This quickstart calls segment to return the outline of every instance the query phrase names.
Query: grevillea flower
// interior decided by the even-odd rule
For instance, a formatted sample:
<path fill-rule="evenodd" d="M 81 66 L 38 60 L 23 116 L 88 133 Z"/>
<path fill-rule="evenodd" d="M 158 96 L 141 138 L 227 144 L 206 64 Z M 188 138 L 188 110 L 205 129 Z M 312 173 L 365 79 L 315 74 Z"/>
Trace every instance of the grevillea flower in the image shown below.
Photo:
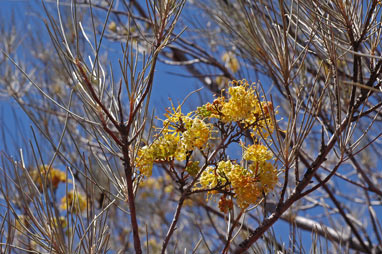
<path fill-rule="evenodd" d="M 256 162 L 263 162 L 272 159 L 273 155 L 271 151 L 265 146 L 261 144 L 255 144 L 243 149 L 245 149 L 243 156 L 243 159 L 246 160 Z"/>
<path fill-rule="evenodd" d="M 222 107 L 221 112 L 223 116 L 221 120 L 224 122 L 228 122 L 232 121 L 239 122 L 245 120 L 249 120 L 253 118 L 256 108 L 258 104 L 258 100 L 255 94 L 255 87 L 251 86 L 244 80 L 238 81 L 233 82 L 233 85 L 229 87 L 228 92 L 229 95 L 228 102 L 224 103 Z"/>
<path fill-rule="evenodd" d="M 225 186 L 225 190 L 233 192 L 239 207 L 243 209 L 257 202 L 263 193 L 267 193 L 274 188 L 277 181 L 277 172 L 271 163 L 264 161 L 251 164 L 248 169 L 245 168 L 232 161 L 220 161 L 216 168 L 212 167 L 208 167 L 202 174 L 199 182 L 202 187 L 208 189 L 212 189 Z M 215 195 L 216 191 L 210 191 L 208 195 Z"/>
<path fill-rule="evenodd" d="M 174 160 L 185 161 L 183 172 L 187 172 L 189 176 L 196 177 L 201 170 L 199 161 L 194 161 L 193 155 L 194 149 L 199 149 L 206 156 L 210 148 L 215 147 L 208 142 L 215 138 L 211 134 L 221 130 L 225 136 L 230 131 L 234 133 L 249 130 L 255 144 L 248 146 L 242 145 L 244 151 L 241 159 L 247 162 L 242 164 L 232 160 L 221 160 L 212 165 L 204 167 L 198 180 L 198 188 L 208 191 L 207 197 L 224 194 L 220 197 L 219 206 L 224 213 L 232 208 L 234 198 L 239 207 L 244 209 L 252 204 L 256 204 L 263 195 L 274 189 L 278 180 L 277 171 L 269 161 L 273 159 L 273 154 L 268 147 L 261 143 L 262 138 L 267 138 L 273 131 L 273 106 L 271 102 L 261 101 L 256 92 L 256 87 L 245 80 L 231 81 L 226 95 L 216 98 L 212 103 L 208 103 L 187 114 L 183 114 L 180 106 L 169 109 L 165 115 L 162 128 L 158 128 L 157 136 L 152 143 L 139 149 L 135 165 L 139 173 L 147 177 L 151 176 L 153 165 L 157 163 L 173 163 Z"/>
<path fill-rule="evenodd" d="M 229 69 L 233 72 L 235 73 L 236 72 L 239 70 L 240 66 L 239 62 L 232 52 L 227 52 L 222 55 L 222 60 L 225 64 L 225 67 Z"/>
<path fill-rule="evenodd" d="M 39 168 L 34 170 L 30 172 L 30 175 L 32 179 L 37 185 L 40 191 L 42 191 L 43 187 L 43 185 L 48 184 L 52 184 L 53 190 L 57 190 L 59 183 L 67 181 L 67 177 L 66 173 L 55 168 L 50 168 L 49 170 L 49 166 L 47 166 L 41 165 Z"/>
<path fill-rule="evenodd" d="M 82 213 L 86 209 L 87 205 L 87 201 L 85 196 L 79 193 L 72 190 L 73 191 L 68 192 L 61 200 L 60 210 L 65 210 L 78 214 Z"/>
<path fill-rule="evenodd" d="M 148 177 L 152 175 L 152 169 L 154 162 L 159 162 L 170 161 L 175 159 L 182 160 L 185 158 L 185 152 L 182 145 L 180 141 L 180 137 L 174 133 L 170 134 L 165 134 L 154 141 L 152 145 L 142 147 L 138 152 L 136 162 L 136 167 L 139 169 L 140 173 Z"/>
<path fill-rule="evenodd" d="M 196 117 L 191 121 L 190 122 L 189 126 L 186 126 L 186 130 L 182 133 L 182 143 L 186 151 L 191 151 L 195 149 L 193 148 L 202 148 L 207 142 L 209 138 L 210 134 L 210 126 L 200 119 Z"/>

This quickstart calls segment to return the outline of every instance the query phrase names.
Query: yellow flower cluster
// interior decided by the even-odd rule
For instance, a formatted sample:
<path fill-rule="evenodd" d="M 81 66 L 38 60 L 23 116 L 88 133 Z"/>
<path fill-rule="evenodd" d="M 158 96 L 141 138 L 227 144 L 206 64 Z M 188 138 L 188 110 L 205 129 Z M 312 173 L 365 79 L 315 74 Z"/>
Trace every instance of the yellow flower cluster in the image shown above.
<path fill-rule="evenodd" d="M 181 161 L 186 159 L 186 154 L 197 148 L 200 149 L 204 147 L 209 139 L 211 126 L 205 122 L 192 112 L 187 115 L 182 114 L 179 107 L 176 109 L 173 108 L 173 112 L 165 115 L 167 119 L 163 121 L 164 125 L 160 132 L 161 135 L 150 145 L 145 146 L 138 150 L 136 165 L 140 172 L 142 174 L 148 177 L 152 175 L 152 167 L 155 162 L 167 162 L 175 160 Z"/>
<path fill-rule="evenodd" d="M 38 169 L 33 170 L 29 173 L 32 179 L 36 184 L 40 191 L 42 191 L 44 185 L 47 184 L 52 184 L 53 190 L 57 190 L 59 183 L 68 181 L 67 180 L 67 178 L 66 173 L 65 173 L 55 168 L 50 168 L 50 170 L 48 166 L 41 165 Z"/>
<path fill-rule="evenodd" d="M 234 86 L 230 86 L 228 90 L 229 98 L 228 102 L 224 103 L 222 106 L 221 112 L 223 115 L 222 121 L 225 122 L 233 122 L 233 121 L 237 122 L 245 120 L 252 120 L 256 112 L 258 101 L 255 94 L 255 89 L 247 84 L 249 83 L 243 83 L 243 81 L 239 81 L 240 83 Z"/>
<path fill-rule="evenodd" d="M 232 81 L 225 96 L 221 96 L 215 99 L 213 103 L 208 103 L 186 115 L 181 112 L 181 107 L 173 108 L 165 114 L 166 118 L 163 122 L 163 128 L 159 130 L 155 140 L 149 145 L 142 147 L 138 151 L 135 165 L 141 175 L 151 176 L 154 163 L 188 160 L 184 169 L 191 177 L 197 177 L 200 170 L 199 161 L 194 161 L 192 157 L 192 151 L 199 149 L 203 152 L 207 152 L 208 143 L 212 138 L 214 132 L 225 130 L 220 126 L 239 126 L 236 130 L 240 136 L 242 131 L 249 130 L 255 143 L 247 147 L 242 144 L 244 151 L 241 159 L 247 161 L 247 167 L 243 167 L 237 161 L 225 160 L 218 162 L 213 166 L 206 167 L 198 178 L 199 189 L 208 190 L 209 195 L 224 193 L 219 202 L 219 208 L 226 213 L 233 205 L 233 198 L 237 199 L 237 205 L 244 209 L 257 202 L 263 195 L 274 189 L 278 180 L 277 171 L 269 160 L 273 160 L 273 154 L 267 147 L 260 143 L 261 138 L 267 138 L 274 130 L 272 114 L 274 112 L 272 102 L 260 101 L 256 91 L 256 87 L 245 80 L 239 81 Z"/>
<path fill-rule="evenodd" d="M 261 102 L 256 94 L 256 88 L 253 84 L 251 85 L 245 80 L 241 80 L 237 81 L 232 81 L 228 90 L 227 99 L 225 96 L 217 97 L 212 104 L 208 103 L 198 108 L 198 114 L 204 117 L 212 118 L 216 118 L 224 123 L 235 122 L 239 123 L 245 127 L 252 129 L 252 136 L 268 137 L 273 132 L 274 128 L 270 113 L 273 109 L 272 103 L 265 101 Z"/>
<path fill-rule="evenodd" d="M 199 118 L 194 118 L 191 122 L 190 120 L 189 126 L 186 126 L 187 130 L 182 134 L 182 142 L 185 150 L 187 151 L 191 151 L 195 148 L 202 148 L 207 142 L 209 138 L 210 130 L 209 126 Z"/>
<path fill-rule="evenodd" d="M 212 167 L 208 167 L 202 174 L 199 182 L 202 187 L 208 189 L 212 189 L 222 187 L 227 191 L 233 192 L 238 204 L 240 208 L 245 208 L 252 204 L 256 203 L 262 193 L 266 193 L 273 189 L 277 181 L 277 172 L 269 162 L 257 162 L 256 164 L 252 164 L 248 169 L 242 167 L 236 163 L 231 161 L 220 161 L 216 168 Z M 210 194 L 215 194 L 215 191 L 210 191 Z M 252 165 L 256 165 L 256 167 L 252 167 Z"/>
<path fill-rule="evenodd" d="M 79 193 L 72 190 L 73 191 L 68 192 L 61 200 L 60 210 L 67 210 L 70 212 L 78 214 L 84 212 L 87 207 L 87 201 L 85 196 Z"/>
<path fill-rule="evenodd" d="M 245 150 L 243 155 L 243 159 L 246 160 L 256 162 L 260 162 L 272 159 L 273 155 L 271 151 L 265 146 L 260 144 L 255 144 L 246 148 L 244 147 Z"/>
<path fill-rule="evenodd" d="M 137 160 L 136 165 L 139 169 L 142 174 L 148 177 L 152 175 L 152 169 L 154 162 L 169 161 L 175 159 L 181 159 L 185 156 L 180 141 L 180 137 L 174 134 L 164 134 L 164 135 L 155 140 L 152 144 L 142 147 L 138 152 L 138 156 Z"/>

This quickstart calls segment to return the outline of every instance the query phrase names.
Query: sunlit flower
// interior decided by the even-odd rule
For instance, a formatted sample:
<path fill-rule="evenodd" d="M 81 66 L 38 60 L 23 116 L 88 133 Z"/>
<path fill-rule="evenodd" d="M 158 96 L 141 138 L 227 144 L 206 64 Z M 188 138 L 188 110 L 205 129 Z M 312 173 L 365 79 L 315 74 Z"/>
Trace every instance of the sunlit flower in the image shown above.
<path fill-rule="evenodd" d="M 266 193 L 267 193 L 271 190 L 273 190 L 278 181 L 277 171 L 271 163 L 267 162 L 262 162 L 257 165 L 253 164 L 252 167 L 257 167 L 260 182 L 262 186 L 262 190 Z"/>
<path fill-rule="evenodd" d="M 142 174 L 148 177 L 151 176 L 152 172 L 152 170 L 155 158 L 154 157 L 154 151 L 152 146 L 145 146 L 141 148 L 138 151 L 136 162 L 136 166 Z"/>
<path fill-rule="evenodd" d="M 217 168 L 209 167 L 202 173 L 199 182 L 202 187 L 208 189 L 212 189 L 217 187 L 227 186 L 224 188 L 234 193 L 234 197 L 236 198 L 238 206 L 243 209 L 257 202 L 261 196 L 263 192 L 266 193 L 270 190 L 272 190 L 277 182 L 277 172 L 271 164 L 267 162 L 263 162 L 251 164 L 249 170 L 231 161 L 220 161 L 217 166 Z M 209 191 L 208 195 L 213 195 L 217 193 Z"/>
<path fill-rule="evenodd" d="M 271 151 L 265 146 L 260 144 L 255 144 L 243 149 L 245 149 L 243 156 L 244 161 L 245 160 L 257 162 L 261 162 L 266 161 L 272 159 L 273 155 Z"/>
<path fill-rule="evenodd" d="M 202 148 L 207 142 L 209 138 L 210 133 L 210 129 L 209 127 L 205 122 L 198 118 L 194 118 L 191 122 L 190 126 L 186 126 L 187 129 L 182 133 L 182 142 L 186 151 L 191 151 L 195 148 Z"/>
<path fill-rule="evenodd" d="M 175 134 L 165 134 L 154 141 L 152 145 L 142 147 L 138 152 L 136 162 L 136 167 L 139 169 L 140 173 L 148 177 L 151 176 L 154 162 L 175 160 L 173 159 L 183 160 L 185 157 L 185 152 L 180 141 L 180 137 Z"/>
<path fill-rule="evenodd" d="M 221 111 L 223 115 L 222 121 L 226 122 L 233 121 L 237 121 L 235 122 L 252 119 L 254 115 L 254 111 L 255 111 L 258 104 L 258 100 L 255 94 L 255 89 L 248 84 L 246 80 L 240 81 L 234 81 L 232 86 L 229 87 L 228 92 L 229 96 L 228 101 L 222 107 Z"/>
<path fill-rule="evenodd" d="M 219 202 L 219 207 L 224 213 L 231 209 L 235 199 L 237 204 L 242 210 L 259 201 L 263 194 L 273 190 L 278 180 L 277 171 L 269 161 L 273 158 L 273 154 L 267 147 L 260 143 L 262 138 L 266 138 L 272 133 L 274 128 L 272 119 L 274 111 L 272 102 L 261 101 L 256 92 L 256 87 L 245 80 L 232 81 L 226 94 L 215 99 L 212 103 L 208 103 L 185 115 L 181 110 L 181 105 L 177 107 L 172 106 L 166 113 L 162 128 L 158 128 L 158 134 L 152 143 L 139 149 L 136 160 L 136 167 L 141 174 L 148 177 L 152 175 L 152 168 L 155 163 L 172 163 L 176 160 L 181 161 L 187 160 L 184 170 L 195 178 L 200 170 L 199 161 L 193 161 L 193 151 L 200 148 L 204 154 L 211 146 L 207 143 L 214 138 L 212 134 L 218 131 L 224 132 L 249 130 L 255 143 L 247 147 L 243 146 L 244 150 L 242 159 L 247 161 L 245 167 L 236 161 L 228 160 L 219 161 L 203 170 L 198 180 L 198 189 L 204 189 L 207 193 L 207 198 L 223 194 Z M 171 193 L 173 189 L 173 185 L 166 185 L 165 191 Z M 228 194 L 231 199 L 226 199 Z"/>

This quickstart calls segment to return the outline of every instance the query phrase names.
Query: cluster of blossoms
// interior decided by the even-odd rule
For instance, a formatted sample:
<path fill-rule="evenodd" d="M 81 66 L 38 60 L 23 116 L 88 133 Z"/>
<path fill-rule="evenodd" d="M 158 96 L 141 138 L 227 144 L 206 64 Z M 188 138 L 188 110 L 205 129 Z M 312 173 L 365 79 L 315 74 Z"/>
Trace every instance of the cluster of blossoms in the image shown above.
<path fill-rule="evenodd" d="M 60 183 L 71 182 L 71 181 L 67 179 L 67 174 L 59 169 L 54 168 L 50 168 L 46 165 L 42 165 L 37 169 L 35 169 L 30 172 L 29 173 L 32 179 L 37 186 L 40 191 L 43 192 L 43 186 L 47 186 L 51 185 L 54 191 L 56 191 Z M 77 214 L 81 213 L 85 210 L 87 206 L 86 197 L 79 193 L 72 190 L 67 193 L 61 200 L 60 209 L 69 211 Z"/>
<path fill-rule="evenodd" d="M 54 168 L 49 168 L 49 166 L 45 165 L 41 165 L 38 169 L 34 169 L 29 173 L 32 179 L 35 183 L 41 192 L 42 190 L 44 185 L 47 184 L 51 184 L 53 188 L 53 190 L 56 190 L 61 182 L 63 183 L 67 181 L 67 178 L 66 173 L 58 169 Z"/>
<path fill-rule="evenodd" d="M 187 154 L 191 154 L 194 149 L 202 149 L 206 144 L 210 137 L 212 126 L 201 119 L 193 112 L 186 115 L 182 114 L 180 106 L 177 109 L 173 108 L 173 112 L 169 112 L 165 115 L 167 119 L 163 121 L 163 128 L 160 130 L 159 135 L 152 144 L 142 147 L 138 152 L 138 157 L 136 165 L 142 175 L 149 177 L 152 173 L 152 169 L 154 162 L 167 162 L 175 160 L 182 161 L 186 159 Z"/>
<path fill-rule="evenodd" d="M 73 213 L 79 214 L 85 211 L 87 207 L 87 201 L 85 196 L 80 193 L 76 191 L 72 190 L 73 191 L 69 191 L 61 200 L 60 210 L 66 210 Z"/>
<path fill-rule="evenodd" d="M 211 103 L 207 103 L 195 111 L 185 115 L 181 112 L 180 106 L 167 113 L 163 125 L 152 144 L 142 147 L 138 152 L 136 166 L 140 173 L 147 177 L 151 176 L 154 163 L 159 163 L 177 161 L 186 161 L 185 169 L 192 177 L 198 177 L 198 188 L 209 192 L 209 196 L 222 193 L 219 203 L 220 210 L 226 212 L 234 206 L 231 198 L 235 198 L 238 206 L 243 209 L 257 202 L 261 196 L 273 190 L 278 180 L 277 171 L 271 162 L 273 155 L 267 146 L 263 145 L 260 140 L 267 139 L 274 129 L 271 113 L 273 110 L 271 102 L 260 101 L 254 85 L 250 85 L 246 80 L 231 82 L 226 95 L 217 98 Z M 192 161 L 191 156 L 195 149 L 208 153 L 213 146 L 210 141 L 217 138 L 212 134 L 225 129 L 220 126 L 237 127 L 236 132 L 228 134 L 237 137 L 243 137 L 246 131 L 250 131 L 254 144 L 248 146 L 242 145 L 244 151 L 241 159 L 247 163 L 241 163 L 231 160 L 222 160 L 218 162 L 207 161 L 205 166 L 199 167 L 200 161 Z"/>
<path fill-rule="evenodd" d="M 222 190 L 226 193 L 231 193 L 237 200 L 238 207 L 245 208 L 256 202 L 263 193 L 267 193 L 271 190 L 273 190 L 278 180 L 277 175 L 277 171 L 268 160 L 272 159 L 272 153 L 263 145 L 252 145 L 247 148 L 242 158 L 250 162 L 249 166 L 246 168 L 233 161 L 221 161 L 215 166 L 209 166 L 202 174 L 199 181 L 202 187 L 208 189 L 213 189 L 208 193 L 213 194 L 217 193 L 216 189 Z M 226 195 L 222 195 L 219 206 L 222 211 L 226 211 L 232 207 L 232 202 L 226 202 Z M 222 188 L 216 188 L 220 186 Z"/>
<path fill-rule="evenodd" d="M 209 118 L 215 118 L 225 123 L 235 122 L 245 128 L 249 128 L 251 130 L 254 137 L 261 137 L 265 138 L 272 133 L 274 129 L 273 122 L 270 117 L 270 113 L 273 109 L 272 102 L 260 101 L 256 93 L 256 87 L 250 84 L 245 80 L 240 80 L 238 81 L 232 81 L 232 85 L 228 88 L 228 100 L 223 96 L 219 97 L 212 102 L 214 103 L 208 103 L 198 108 L 198 113 L 202 116 Z"/>

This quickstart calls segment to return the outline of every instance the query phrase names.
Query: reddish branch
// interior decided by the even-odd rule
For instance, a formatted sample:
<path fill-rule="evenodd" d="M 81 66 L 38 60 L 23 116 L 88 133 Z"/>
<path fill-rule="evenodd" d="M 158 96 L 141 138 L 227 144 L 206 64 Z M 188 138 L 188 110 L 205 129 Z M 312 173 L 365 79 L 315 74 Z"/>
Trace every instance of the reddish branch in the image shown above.
<path fill-rule="evenodd" d="M 124 161 L 124 167 L 127 184 L 128 206 L 129 206 L 130 216 L 133 234 L 134 244 L 135 253 L 137 254 L 141 254 L 142 252 L 140 240 L 139 235 L 138 225 L 135 206 L 135 199 L 133 187 L 133 169 L 132 169 L 128 151 L 127 147 L 127 145 L 123 147 Z"/>

